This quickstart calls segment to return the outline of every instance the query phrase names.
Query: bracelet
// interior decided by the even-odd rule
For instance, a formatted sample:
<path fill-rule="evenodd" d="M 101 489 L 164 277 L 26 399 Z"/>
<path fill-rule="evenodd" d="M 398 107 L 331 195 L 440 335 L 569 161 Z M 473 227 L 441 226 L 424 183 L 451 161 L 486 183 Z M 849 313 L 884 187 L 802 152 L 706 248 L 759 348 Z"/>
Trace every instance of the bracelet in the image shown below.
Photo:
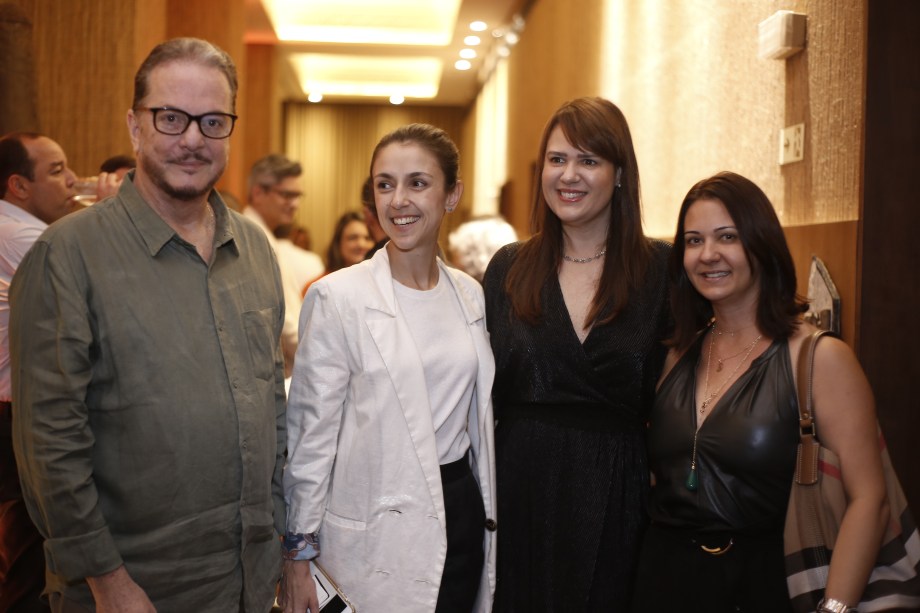
<path fill-rule="evenodd" d="M 816 613 L 858 613 L 857 609 L 841 601 L 831 598 L 824 597 L 818 604 Z"/>
<path fill-rule="evenodd" d="M 282 558 L 289 560 L 311 560 L 319 556 L 320 552 L 320 545 L 318 533 L 310 533 L 306 534 L 298 533 L 286 532 L 281 539 L 282 549 Z"/>

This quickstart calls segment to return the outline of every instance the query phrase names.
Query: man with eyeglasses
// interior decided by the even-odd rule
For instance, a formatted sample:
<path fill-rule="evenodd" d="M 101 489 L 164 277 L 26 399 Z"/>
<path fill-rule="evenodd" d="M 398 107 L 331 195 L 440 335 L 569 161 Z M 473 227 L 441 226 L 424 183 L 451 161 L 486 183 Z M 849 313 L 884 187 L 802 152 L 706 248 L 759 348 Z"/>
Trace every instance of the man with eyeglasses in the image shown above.
<path fill-rule="evenodd" d="M 283 247 L 275 237 L 275 232 L 280 227 L 292 224 L 302 195 L 300 180 L 302 169 L 300 164 L 280 154 L 270 154 L 257 161 L 251 169 L 248 185 L 249 189 L 247 203 L 243 213 L 263 230 L 278 258 L 285 294 L 286 314 L 282 336 L 282 345 L 285 357 L 286 375 L 290 376 L 298 338 L 298 320 L 302 303 L 301 290 L 304 284 L 298 285 L 296 273 L 289 258 L 282 253 Z"/>
<path fill-rule="evenodd" d="M 226 207 L 213 188 L 228 162 L 228 139 L 235 124 L 236 70 L 228 55 L 205 40 L 175 39 L 158 45 L 143 62 L 135 78 L 135 96 L 126 120 L 138 166 L 125 177 L 118 194 L 48 228 L 24 259 L 11 286 L 13 439 L 27 507 L 45 541 L 49 598 L 53 611 L 240 611 L 264 613 L 270 609 L 279 572 L 278 537 L 284 525 L 280 480 L 285 444 L 283 359 L 279 339 L 284 318 L 283 291 L 275 257 L 261 229 Z"/>

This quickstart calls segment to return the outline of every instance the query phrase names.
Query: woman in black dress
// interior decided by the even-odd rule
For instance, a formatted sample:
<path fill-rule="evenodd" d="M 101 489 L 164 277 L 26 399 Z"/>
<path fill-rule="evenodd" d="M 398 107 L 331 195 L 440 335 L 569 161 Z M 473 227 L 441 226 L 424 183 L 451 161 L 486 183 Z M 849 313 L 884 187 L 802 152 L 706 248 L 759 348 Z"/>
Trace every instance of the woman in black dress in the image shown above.
<path fill-rule="evenodd" d="M 665 353 L 661 343 L 667 324 L 666 244 L 647 239 L 642 233 L 638 169 L 628 125 L 620 109 L 601 98 L 583 98 L 564 104 L 546 124 L 536 171 L 541 184 L 534 201 L 533 220 L 535 233 L 529 241 L 506 246 L 493 257 L 484 279 L 488 324 L 497 366 L 493 397 L 498 426 L 496 434 L 499 531 L 499 564 L 495 611 L 510 612 L 625 610 L 629 601 L 640 532 L 644 526 L 648 473 L 644 443 L 644 422 Z"/>

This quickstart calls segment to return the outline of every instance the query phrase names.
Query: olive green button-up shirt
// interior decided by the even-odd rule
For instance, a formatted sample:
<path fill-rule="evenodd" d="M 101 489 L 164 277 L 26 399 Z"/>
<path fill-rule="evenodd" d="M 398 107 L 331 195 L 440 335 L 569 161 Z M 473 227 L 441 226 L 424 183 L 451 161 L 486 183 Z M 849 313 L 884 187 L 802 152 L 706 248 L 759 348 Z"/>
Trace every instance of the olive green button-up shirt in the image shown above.
<path fill-rule="evenodd" d="M 285 445 L 283 361 L 279 341 L 284 314 L 284 298 L 275 256 L 260 229 L 226 207 L 215 194 L 210 201 L 216 215 L 215 249 L 210 264 L 203 261 L 193 246 L 179 237 L 136 192 L 129 174 L 117 196 L 60 220 L 44 233 L 20 265 L 11 288 L 11 349 L 13 364 L 14 443 L 29 511 L 44 537 L 50 589 L 85 604 L 93 601 L 83 578 L 109 572 L 123 564 L 160 611 L 268 611 L 280 569 L 278 535 L 285 528 L 280 483 Z"/>

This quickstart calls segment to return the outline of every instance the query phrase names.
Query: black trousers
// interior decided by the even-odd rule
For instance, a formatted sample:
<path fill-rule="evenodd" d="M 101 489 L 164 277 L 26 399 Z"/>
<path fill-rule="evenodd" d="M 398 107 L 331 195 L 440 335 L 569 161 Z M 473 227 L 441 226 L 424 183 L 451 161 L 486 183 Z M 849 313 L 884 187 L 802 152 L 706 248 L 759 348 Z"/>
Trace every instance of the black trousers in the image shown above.
<path fill-rule="evenodd" d="M 477 482 L 471 472 L 468 460 L 465 458 L 440 467 L 447 523 L 447 553 L 435 613 L 470 613 L 473 609 L 478 592 L 484 560 L 485 513 L 482 496 Z"/>
<path fill-rule="evenodd" d="M 703 536 L 670 529 L 652 524 L 646 532 L 640 556 L 637 584 L 633 602 L 632 613 L 651 613 L 659 611 L 680 611 L 689 613 L 792 613 L 785 580 L 782 533 L 753 536 L 718 534 Z M 701 549 L 701 544 L 713 551 L 720 547 L 724 552 L 716 556 Z"/>

